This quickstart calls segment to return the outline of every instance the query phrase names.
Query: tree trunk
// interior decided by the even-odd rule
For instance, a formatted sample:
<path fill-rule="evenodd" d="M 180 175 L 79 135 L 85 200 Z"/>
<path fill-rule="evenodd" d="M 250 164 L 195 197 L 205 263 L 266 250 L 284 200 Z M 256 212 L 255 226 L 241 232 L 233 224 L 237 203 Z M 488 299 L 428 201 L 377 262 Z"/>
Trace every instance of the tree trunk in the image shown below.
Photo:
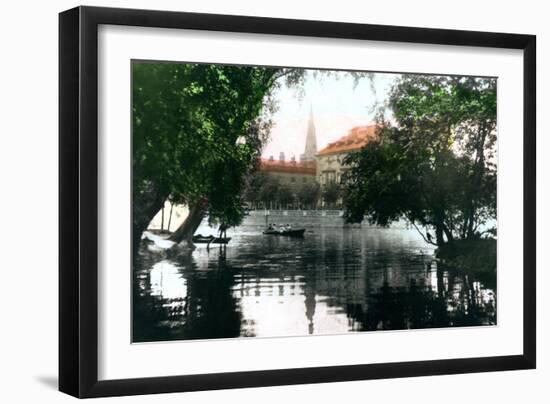
<path fill-rule="evenodd" d="M 189 213 L 187 217 L 183 223 L 174 231 L 170 237 L 170 240 L 179 243 L 186 240 L 189 245 L 192 245 L 192 237 L 202 221 L 206 212 L 207 205 L 206 201 L 201 201 L 194 205 L 189 207 Z"/>
<path fill-rule="evenodd" d="M 443 234 L 443 230 L 442 226 L 436 226 L 435 228 L 436 238 L 436 242 L 439 247 L 443 246 L 445 244 Z"/>
<path fill-rule="evenodd" d="M 161 210 L 161 230 L 164 230 L 164 203 Z"/>
<path fill-rule="evenodd" d="M 171 202 L 169 216 L 167 230 L 170 231 L 171 222 L 173 209 L 174 204 L 175 203 Z"/>
<path fill-rule="evenodd" d="M 437 209 L 434 213 L 434 224 L 436 236 L 436 242 L 439 247 L 443 246 L 445 244 L 445 240 L 444 236 L 449 234 L 446 234 L 446 228 L 444 220 L 445 215 L 443 209 Z M 448 237 L 447 241 L 451 241 Z"/>
<path fill-rule="evenodd" d="M 484 148 L 488 133 L 488 130 L 483 125 L 479 130 L 481 134 L 477 144 L 476 153 L 476 161 L 474 165 L 475 169 L 473 183 L 473 192 L 469 213 L 467 217 L 468 223 L 467 227 L 466 238 L 470 239 L 474 237 L 474 233 L 475 215 L 478 203 L 477 196 L 477 192 L 481 189 L 485 167 L 485 163 Z"/>
<path fill-rule="evenodd" d="M 135 258 L 139 249 L 142 235 L 155 215 L 161 210 L 169 194 L 159 191 L 155 184 L 150 184 L 147 188 L 140 193 L 133 195 L 132 214 L 132 249 L 133 257 Z"/>
<path fill-rule="evenodd" d="M 447 238 L 447 242 L 449 243 L 453 243 L 454 241 L 454 237 L 451 230 L 446 226 L 444 224 L 443 229 L 444 233 Z"/>

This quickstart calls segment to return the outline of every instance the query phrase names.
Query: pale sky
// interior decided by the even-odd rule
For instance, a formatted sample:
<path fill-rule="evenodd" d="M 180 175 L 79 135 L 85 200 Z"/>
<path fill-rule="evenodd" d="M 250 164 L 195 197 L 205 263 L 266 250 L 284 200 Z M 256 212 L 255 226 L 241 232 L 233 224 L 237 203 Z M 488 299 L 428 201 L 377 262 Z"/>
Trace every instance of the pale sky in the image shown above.
<path fill-rule="evenodd" d="M 355 88 L 354 79 L 344 72 L 337 72 L 331 76 L 319 75 L 315 78 L 309 73 L 303 86 L 303 98 L 300 98 L 298 89 L 283 86 L 276 93 L 275 98 L 278 102 L 279 110 L 272 116 L 275 124 L 272 130 L 270 139 L 263 151 L 262 156 L 267 159 L 271 154 L 278 160 L 280 152 L 284 152 L 287 160 L 294 156 L 298 159 L 304 151 L 307 127 L 311 107 L 313 111 L 316 130 L 318 151 L 329 143 L 347 134 L 349 130 L 355 126 L 373 123 L 374 115 L 373 107 L 376 103 L 384 102 L 392 83 L 399 75 L 395 74 L 375 73 L 372 81 L 366 77 L 361 79 Z"/>

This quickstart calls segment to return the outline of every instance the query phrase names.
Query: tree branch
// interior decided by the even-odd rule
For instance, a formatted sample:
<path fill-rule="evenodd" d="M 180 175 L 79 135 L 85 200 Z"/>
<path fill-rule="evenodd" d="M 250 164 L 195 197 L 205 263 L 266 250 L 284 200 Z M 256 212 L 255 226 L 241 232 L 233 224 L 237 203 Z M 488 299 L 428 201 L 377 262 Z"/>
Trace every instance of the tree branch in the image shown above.
<path fill-rule="evenodd" d="M 421 236 L 425 242 L 435 246 L 437 246 L 437 243 L 435 243 L 429 240 L 425 234 L 417 227 L 415 223 L 411 221 L 412 226 L 414 227 Z"/>

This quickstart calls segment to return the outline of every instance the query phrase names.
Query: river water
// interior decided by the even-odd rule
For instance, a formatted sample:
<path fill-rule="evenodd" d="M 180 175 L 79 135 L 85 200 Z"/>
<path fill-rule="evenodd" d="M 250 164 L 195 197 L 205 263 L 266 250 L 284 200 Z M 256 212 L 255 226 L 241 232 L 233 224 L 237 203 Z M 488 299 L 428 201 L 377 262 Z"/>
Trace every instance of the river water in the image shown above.
<path fill-rule="evenodd" d="M 243 227 L 227 232 L 233 238 L 226 247 L 200 245 L 190 256 L 171 257 L 162 251 L 147 251 L 136 264 L 133 273 L 133 342 L 244 337 L 266 337 L 439 327 L 496 325 L 496 282 L 477 280 L 475 275 L 445 268 L 434 259 L 432 246 L 426 244 L 413 229 L 350 229 L 338 228 L 309 230 L 302 239 L 262 235 L 260 228 Z M 214 234 L 214 229 L 201 228 L 202 234 Z"/>

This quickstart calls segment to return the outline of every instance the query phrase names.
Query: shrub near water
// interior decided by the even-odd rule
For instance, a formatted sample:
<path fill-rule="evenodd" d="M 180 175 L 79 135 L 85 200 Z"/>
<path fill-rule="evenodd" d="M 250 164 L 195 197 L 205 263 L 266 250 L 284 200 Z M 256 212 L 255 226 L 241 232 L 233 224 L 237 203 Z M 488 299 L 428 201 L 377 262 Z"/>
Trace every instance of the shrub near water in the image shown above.
<path fill-rule="evenodd" d="M 458 240 L 451 244 L 447 244 L 437 249 L 436 254 L 444 266 L 449 268 L 474 274 L 486 287 L 496 289 L 496 266 L 497 260 L 496 256 L 497 250 L 497 241 L 493 238 L 482 238 L 484 239 L 462 240 Z"/>

